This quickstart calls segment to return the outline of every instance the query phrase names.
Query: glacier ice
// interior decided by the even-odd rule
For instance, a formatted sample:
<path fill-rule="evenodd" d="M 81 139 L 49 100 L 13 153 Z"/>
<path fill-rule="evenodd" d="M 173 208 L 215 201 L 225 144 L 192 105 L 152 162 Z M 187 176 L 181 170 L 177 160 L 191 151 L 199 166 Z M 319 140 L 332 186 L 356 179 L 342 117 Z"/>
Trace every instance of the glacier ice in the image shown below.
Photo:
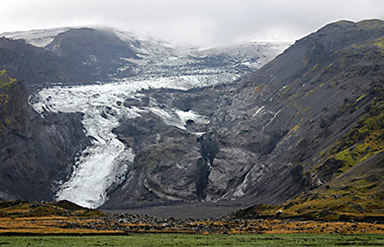
<path fill-rule="evenodd" d="M 128 169 L 128 165 L 133 162 L 134 156 L 131 149 L 127 149 L 123 143 L 117 139 L 112 130 L 118 126 L 120 119 L 134 118 L 140 116 L 140 112 L 151 112 L 161 117 L 166 124 L 171 125 L 184 129 L 186 120 L 191 119 L 198 123 L 209 124 L 208 118 L 191 111 L 185 112 L 175 109 L 163 109 L 156 105 L 156 101 L 152 100 L 154 106 L 141 108 L 135 107 L 126 107 L 122 104 L 117 104 L 128 98 L 135 98 L 139 96 L 138 91 L 143 89 L 164 87 L 182 89 L 187 89 L 188 85 L 181 85 L 179 81 L 167 80 L 160 78 L 156 80 L 140 81 L 133 81 L 123 80 L 112 83 L 65 87 L 57 86 L 40 90 L 30 102 L 34 109 L 43 116 L 45 111 L 56 112 L 80 112 L 84 114 L 82 122 L 87 136 L 92 137 L 92 144 L 83 151 L 78 160 L 73 166 L 73 173 L 67 181 L 62 182 L 56 195 L 58 200 L 68 200 L 88 208 L 97 208 L 104 204 L 107 199 L 106 190 L 114 183 L 118 182 Z"/>

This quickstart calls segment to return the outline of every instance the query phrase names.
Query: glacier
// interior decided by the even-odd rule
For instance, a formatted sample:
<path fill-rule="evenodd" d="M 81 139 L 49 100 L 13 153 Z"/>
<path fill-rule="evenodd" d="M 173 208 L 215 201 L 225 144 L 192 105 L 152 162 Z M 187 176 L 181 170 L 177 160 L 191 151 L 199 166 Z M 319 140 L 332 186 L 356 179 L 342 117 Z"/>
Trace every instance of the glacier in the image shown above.
<path fill-rule="evenodd" d="M 85 207 L 94 208 L 102 206 L 107 199 L 106 191 L 113 184 L 123 177 L 127 170 L 128 166 L 125 161 L 132 163 L 134 159 L 134 155 L 131 149 L 127 149 L 122 142 L 118 140 L 112 130 L 120 125 L 118 120 L 138 117 L 143 112 L 151 112 L 162 118 L 165 123 L 183 129 L 187 118 L 199 123 L 208 124 L 209 120 L 205 117 L 191 111 L 185 112 L 175 109 L 164 109 L 156 105 L 156 101 L 152 99 L 152 107 L 125 107 L 120 103 L 129 98 L 141 100 L 137 91 L 152 88 L 188 89 L 188 87 L 183 87 L 176 81 L 165 81 L 161 79 L 157 80 L 139 81 L 122 80 L 117 82 L 101 84 L 72 86 L 68 87 L 56 86 L 41 90 L 29 100 L 32 107 L 44 117 L 44 112 L 48 111 L 57 113 L 64 112 L 68 113 L 75 112 L 84 113 L 82 121 L 87 136 L 91 137 L 92 145 L 88 147 L 82 152 L 73 167 L 73 173 L 67 181 L 59 183 L 59 188 L 56 195 L 58 200 L 68 200 Z"/>

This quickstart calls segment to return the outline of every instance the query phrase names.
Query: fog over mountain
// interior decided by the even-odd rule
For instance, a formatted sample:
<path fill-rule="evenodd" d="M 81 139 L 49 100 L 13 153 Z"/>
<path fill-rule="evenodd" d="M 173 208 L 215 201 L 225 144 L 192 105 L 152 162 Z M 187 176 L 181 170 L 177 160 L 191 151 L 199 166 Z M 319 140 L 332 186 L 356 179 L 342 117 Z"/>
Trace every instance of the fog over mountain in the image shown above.
<path fill-rule="evenodd" d="M 143 1 L 135 0 L 126 1 L 120 0 L 107 1 L 97 0 L 91 1 L 87 0 L 79 1 L 70 0 L 66 1 L 54 1 L 38 0 L 34 1 L 22 0 L 18 1 L 4 0 L 0 11 L 0 32 L 37 29 L 64 26 L 86 26 L 95 25 L 110 26 L 148 34 L 157 38 L 176 41 L 199 46 L 208 46 L 232 43 L 236 41 L 263 40 L 279 40 L 294 41 L 328 23 L 342 19 L 357 21 L 362 19 L 383 18 L 383 2 L 379 0 L 340 0 L 336 1 L 326 0 L 317 0 L 311 1 L 299 0 L 289 1 L 277 0 L 273 1 L 233 0 L 222 1 L 218 0 L 188 0 L 184 1 L 170 0 L 147 0 Z"/>

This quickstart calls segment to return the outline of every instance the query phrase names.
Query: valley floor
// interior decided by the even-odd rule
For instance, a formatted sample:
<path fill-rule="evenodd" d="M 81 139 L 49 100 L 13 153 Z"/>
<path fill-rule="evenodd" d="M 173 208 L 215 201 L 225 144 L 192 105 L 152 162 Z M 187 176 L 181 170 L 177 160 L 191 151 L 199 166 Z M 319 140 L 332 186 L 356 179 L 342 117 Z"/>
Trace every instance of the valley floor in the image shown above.
<path fill-rule="evenodd" d="M 128 213 L 104 213 L 98 210 L 85 209 L 67 201 L 34 203 L 15 201 L 0 202 L 0 246 L 199 246 L 203 245 L 208 246 L 331 246 L 338 245 L 361 246 L 384 246 L 384 224 L 361 222 L 334 222 L 303 220 L 279 219 L 274 217 L 261 219 L 239 219 L 228 216 L 224 217 L 200 219 L 187 218 L 179 219 L 171 217 L 158 217 Z"/>
<path fill-rule="evenodd" d="M 145 215 L 145 214 L 154 216 L 158 218 L 170 217 L 177 218 L 187 219 L 188 218 L 196 219 L 217 218 L 229 215 L 234 212 L 245 207 L 243 206 L 231 204 L 217 203 L 210 203 L 198 202 L 196 203 L 176 203 L 165 205 L 152 205 L 144 207 L 140 207 L 124 209 L 118 210 L 120 209 L 109 210 L 111 209 L 102 209 L 103 212 L 115 214 L 122 214 L 127 213 L 141 215 Z"/>
<path fill-rule="evenodd" d="M 0 218 L 0 235 L 64 235 L 68 234 L 75 235 L 89 234 L 94 235 L 122 235 L 134 233 L 172 233 L 205 234 L 273 234 L 290 233 L 327 234 L 331 233 L 352 234 L 384 234 L 384 225 L 380 224 L 359 222 L 331 222 L 309 221 L 297 221 L 282 219 L 224 219 L 226 218 L 211 220 L 177 219 L 172 218 L 156 218 L 148 216 L 140 216 L 134 215 L 123 214 L 119 215 L 109 215 L 105 217 L 80 217 L 72 216 L 66 217 L 60 216 L 38 217 L 6 217 Z"/>

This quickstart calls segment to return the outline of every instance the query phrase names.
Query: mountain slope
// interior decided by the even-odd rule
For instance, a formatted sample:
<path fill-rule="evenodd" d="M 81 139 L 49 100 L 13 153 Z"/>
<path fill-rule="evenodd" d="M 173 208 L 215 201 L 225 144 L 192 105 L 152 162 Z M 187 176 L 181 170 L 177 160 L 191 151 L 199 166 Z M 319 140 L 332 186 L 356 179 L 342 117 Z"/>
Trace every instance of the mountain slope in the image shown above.
<path fill-rule="evenodd" d="M 384 32 L 384 22 L 376 20 L 354 23 L 344 21 L 328 25 L 318 31 L 298 41 L 274 60 L 253 74 L 231 84 L 219 85 L 212 88 L 195 89 L 184 92 L 172 91 L 144 91 L 143 93 L 166 107 L 195 112 L 209 117 L 210 123 L 204 126 L 190 127 L 207 133 L 210 139 L 217 143 L 220 151 L 213 154 L 213 162 L 203 155 L 207 146 L 191 142 L 181 135 L 173 132 L 159 130 L 160 139 L 154 139 L 150 146 L 136 151 L 137 155 L 133 166 L 124 184 L 112 193 L 105 207 L 123 207 L 172 200 L 198 200 L 198 190 L 203 190 L 203 201 L 245 205 L 265 203 L 281 203 L 292 198 L 302 192 L 326 183 L 362 161 L 383 151 L 381 141 L 375 140 L 365 144 L 361 138 L 339 148 L 340 141 L 368 115 L 372 113 L 382 84 L 384 61 L 382 43 Z M 350 162 L 340 154 L 334 160 L 329 155 L 341 153 L 359 145 L 369 147 L 367 151 L 355 157 L 356 161 Z M 119 139 L 130 140 L 132 133 L 118 130 Z M 127 127 L 135 123 L 125 121 L 120 124 Z M 167 155 L 175 153 L 175 147 L 178 151 L 178 156 Z M 199 181 L 209 181 L 196 184 L 196 175 Z M 210 167 L 207 172 L 203 172 L 206 165 Z M 383 127 L 377 124 L 379 130 Z M 172 176 L 179 173 L 184 175 Z M 132 145 L 130 141 L 125 145 Z"/>
<path fill-rule="evenodd" d="M 87 28 L 81 28 L 79 29 L 71 29 L 57 35 L 52 42 L 48 44 L 45 48 L 51 51 L 60 57 L 64 58 L 68 62 L 84 70 L 83 73 L 95 76 L 101 81 L 108 79 L 108 75 L 115 73 L 120 66 L 121 68 L 121 59 L 138 59 L 133 49 L 131 48 L 129 43 L 125 42 L 115 35 L 114 33 L 107 30 L 98 30 Z M 133 71 L 126 70 L 125 76 L 132 75 Z"/>
<path fill-rule="evenodd" d="M 272 216 L 275 211 L 281 209 L 283 212 L 280 217 L 296 217 L 327 220 L 357 220 L 384 221 L 382 202 L 384 190 L 384 168 L 383 163 L 384 154 L 383 95 L 383 88 L 376 86 L 374 91 L 375 97 L 365 108 L 366 113 L 361 117 L 356 126 L 351 128 L 343 137 L 333 144 L 330 150 L 322 154 L 323 162 L 311 169 L 310 173 L 315 175 L 318 180 L 322 179 L 325 183 L 319 186 L 316 182 L 309 190 L 299 195 L 295 198 L 281 205 L 277 205 L 272 207 L 264 207 L 256 206 L 238 213 L 239 215 L 256 214 Z"/>
<path fill-rule="evenodd" d="M 35 84 L 46 84 L 46 82 L 53 82 L 74 80 L 75 78 L 79 79 L 83 78 L 80 71 L 77 68 L 61 59 L 54 54 L 42 48 L 35 47 L 26 43 L 22 40 L 12 40 L 5 38 L 0 38 L 0 68 L 7 70 L 10 75 L 24 80 L 28 82 L 26 85 Z"/>
<path fill-rule="evenodd" d="M 260 104 L 270 101 L 265 108 L 275 113 L 273 121 L 263 128 L 264 132 L 284 130 L 286 133 L 277 144 L 271 155 L 275 155 L 271 161 L 276 164 L 271 166 L 272 170 L 270 177 L 266 176 L 260 183 L 264 185 L 270 183 L 271 189 L 276 190 L 274 196 L 279 197 L 289 195 L 284 185 L 279 189 L 280 181 L 275 179 L 277 175 L 284 171 L 284 165 L 290 166 L 301 165 L 304 169 L 304 173 L 320 163 L 319 154 L 327 151 L 329 147 L 344 135 L 350 128 L 354 126 L 362 115 L 366 113 L 365 107 L 375 99 L 375 88 L 382 85 L 383 57 L 381 48 L 375 44 L 381 40 L 384 33 L 382 20 L 358 23 L 342 22 L 329 25 L 315 33 L 299 41 L 282 55 L 256 73 L 252 79 L 243 82 L 249 89 L 263 87 L 257 95 L 253 94 L 251 89 L 240 97 L 247 100 L 240 105 L 254 104 L 254 98 Z M 305 183 L 327 182 L 336 170 L 317 180 L 318 174 L 305 175 Z M 260 189 L 256 196 L 260 202 L 279 202 L 282 198 L 273 201 L 268 192 L 264 193 Z"/>

